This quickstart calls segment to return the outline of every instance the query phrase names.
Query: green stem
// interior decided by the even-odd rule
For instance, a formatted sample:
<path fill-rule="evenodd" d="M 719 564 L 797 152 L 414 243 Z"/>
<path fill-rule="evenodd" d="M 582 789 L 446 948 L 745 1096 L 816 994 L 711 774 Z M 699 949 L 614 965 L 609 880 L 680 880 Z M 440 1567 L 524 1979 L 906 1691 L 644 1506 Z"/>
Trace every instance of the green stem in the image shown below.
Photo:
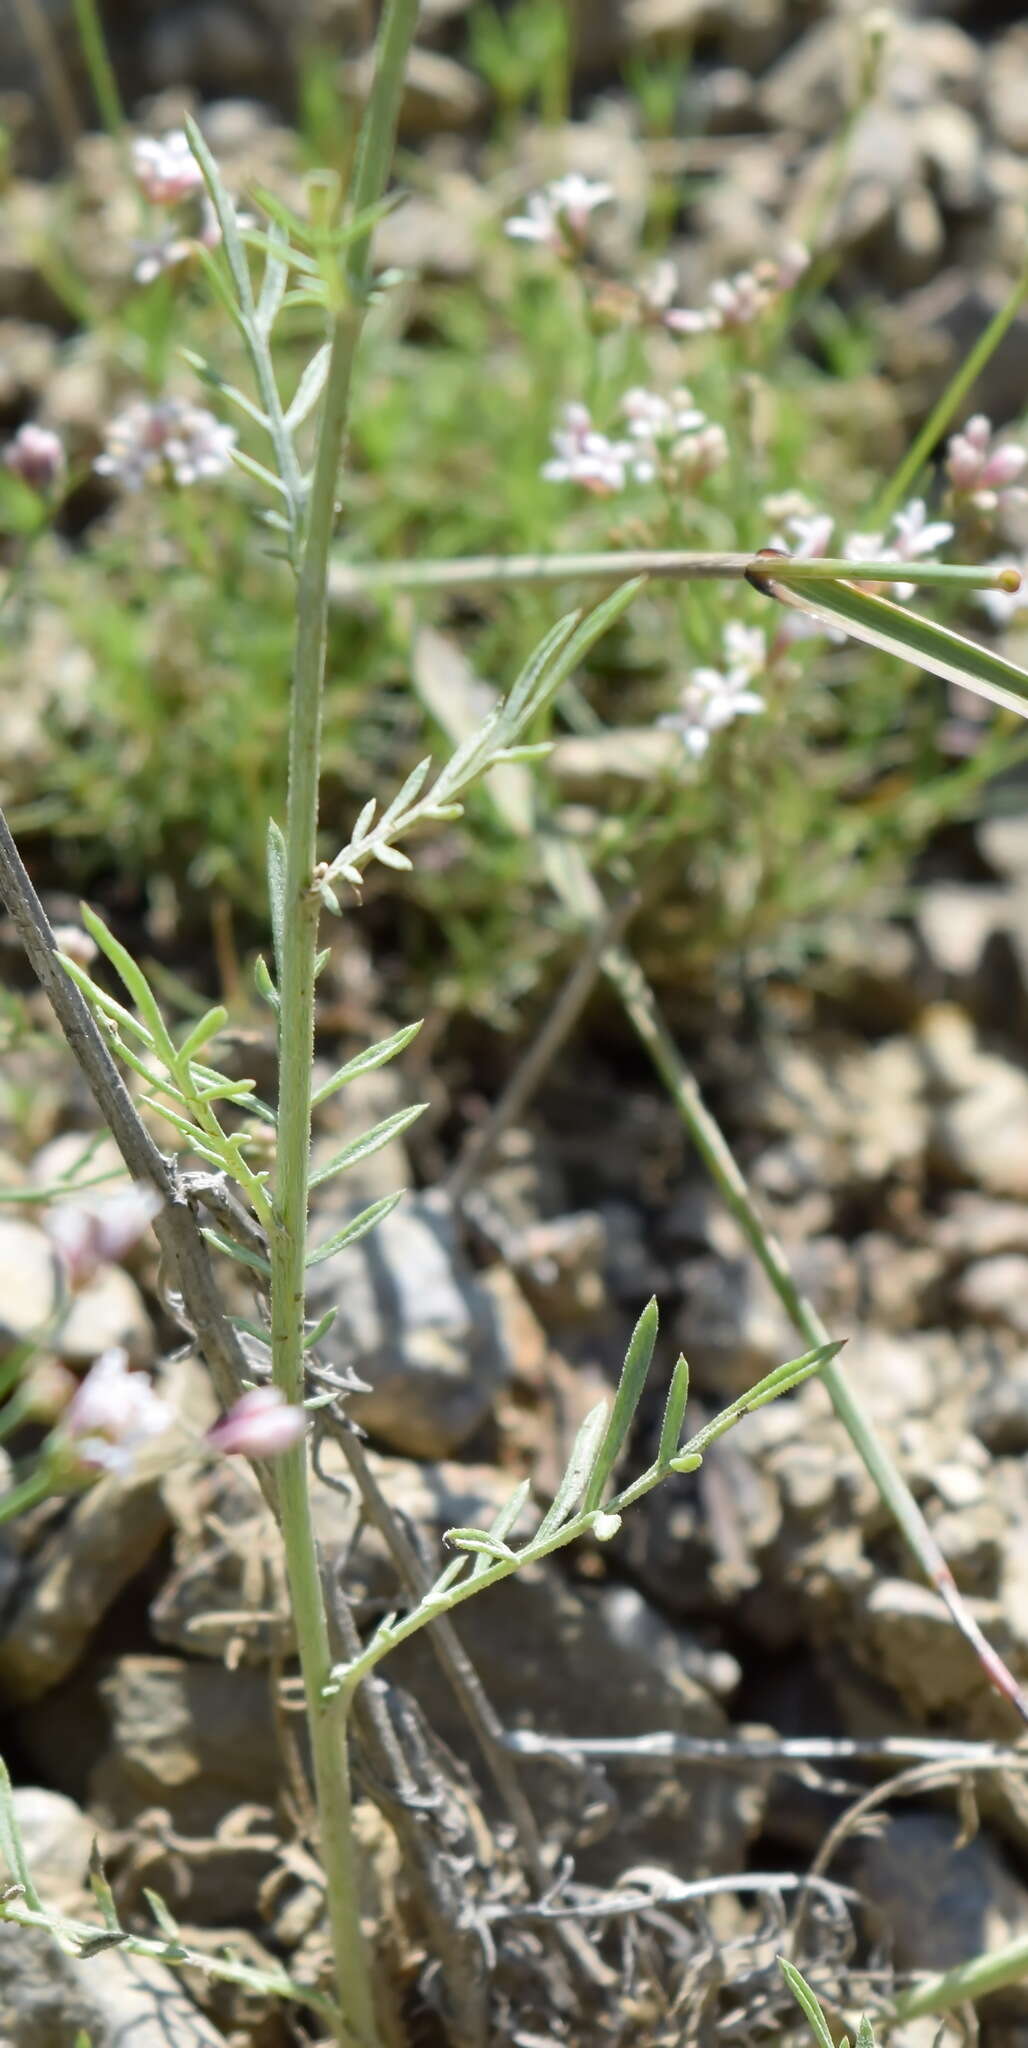
<path fill-rule="evenodd" d="M 326 649 L 328 561 L 334 523 L 337 472 L 347 424 L 354 358 L 363 320 L 370 252 L 370 228 L 349 250 L 343 304 L 335 311 L 298 589 L 298 617 L 290 720 L 284 928 L 280 972 L 279 1134 L 275 1216 L 271 1237 L 273 1373 L 289 1402 L 301 1400 L 304 1383 L 303 1340 L 315 982 L 319 905 L 315 882 L 321 714 Z M 339 2041 L 375 2048 L 379 2040 L 369 1968 L 361 1932 L 347 1744 L 347 1701 L 325 1697 L 331 1662 L 329 1626 L 314 1534 L 305 1447 L 301 1444 L 280 1458 L 277 1468 L 283 1541 L 307 1708 L 334 1961 L 344 2022 Z M 375 78 L 361 133 L 350 204 L 356 214 L 375 204 L 384 191 L 391 162 L 406 59 L 417 21 L 418 0 L 387 0 L 379 38 Z"/>
<path fill-rule="evenodd" d="M 41 1463 L 31 1475 L 0 1498 L 0 1525 L 23 1513 L 48 1496 L 52 1489 L 50 1477 Z"/>
<path fill-rule="evenodd" d="M 330 597 L 335 604 L 368 590 L 458 589 L 464 587 L 589 580 L 618 582 L 642 574 L 672 580 L 740 578 L 770 572 L 791 582 L 852 580 L 893 582 L 898 579 L 924 586 L 1010 587 L 993 566 L 885 561 L 856 562 L 845 558 L 771 559 L 749 552 L 721 553 L 644 549 L 594 553 L 467 557 L 449 560 L 359 564 L 336 560 L 330 572 Z"/>
<path fill-rule="evenodd" d="M 926 2015 L 944 2013 L 1014 1983 L 1023 1981 L 1028 1972 L 1028 1939 L 1022 1939 L 929 1978 L 919 1986 L 897 1998 L 887 2016 L 890 2022 L 902 2023 Z"/>
<path fill-rule="evenodd" d="M 113 140 L 121 143 L 124 135 L 124 118 L 114 72 L 107 49 L 103 27 L 95 0 L 74 0 L 75 21 L 83 56 L 99 111 L 106 131 Z"/>
<path fill-rule="evenodd" d="M 1017 280 L 1009 296 L 958 369 L 932 410 L 891 480 L 877 500 L 868 521 L 876 527 L 884 523 L 904 500 L 921 469 L 952 420 L 963 400 L 1010 327 L 1028 294 L 1028 269 L 1027 265 Z"/>
<path fill-rule="evenodd" d="M 685 1064 L 637 962 L 626 950 L 615 946 L 603 956 L 603 970 L 619 994 L 631 1022 L 657 1070 L 695 1146 L 796 1329 L 812 1348 L 829 1343 L 829 1332 L 815 1309 L 797 1287 L 783 1249 L 762 1221 L 742 1173 L 716 1121 L 704 1103 L 697 1082 Z M 1028 1721 L 1028 1701 L 966 1607 L 949 1568 L 911 1492 L 896 1467 L 839 1362 L 834 1359 L 823 1367 L 822 1376 L 835 1411 L 929 1582 L 940 1593 L 955 1625 L 973 1648 L 991 1685 L 1008 1699 L 1023 1720 Z"/>

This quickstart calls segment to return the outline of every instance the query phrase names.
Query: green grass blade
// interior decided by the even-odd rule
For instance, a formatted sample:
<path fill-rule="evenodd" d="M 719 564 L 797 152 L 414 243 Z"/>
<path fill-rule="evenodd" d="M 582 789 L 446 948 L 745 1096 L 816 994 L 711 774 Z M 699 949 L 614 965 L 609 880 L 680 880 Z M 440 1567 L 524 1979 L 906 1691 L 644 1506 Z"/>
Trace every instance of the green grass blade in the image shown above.
<path fill-rule="evenodd" d="M 678 1453 L 688 1396 L 690 1374 L 688 1364 L 684 1356 L 680 1355 L 675 1366 L 666 1402 L 656 1461 L 658 1468 L 666 1464 Z"/>
<path fill-rule="evenodd" d="M 807 594 L 807 588 L 794 585 L 777 569 L 767 580 L 767 588 L 775 598 L 832 628 L 841 628 L 855 638 L 961 686 L 1022 717 L 1028 717 L 1028 672 L 1006 657 L 896 603 L 862 591 L 847 582 L 818 584 L 816 597 Z"/>
<path fill-rule="evenodd" d="M 820 2048 L 835 2048 L 835 2041 L 819 2001 L 795 1966 L 784 1958 L 778 1957 L 779 1967 L 789 1988 L 808 2021 L 813 2036 Z"/>

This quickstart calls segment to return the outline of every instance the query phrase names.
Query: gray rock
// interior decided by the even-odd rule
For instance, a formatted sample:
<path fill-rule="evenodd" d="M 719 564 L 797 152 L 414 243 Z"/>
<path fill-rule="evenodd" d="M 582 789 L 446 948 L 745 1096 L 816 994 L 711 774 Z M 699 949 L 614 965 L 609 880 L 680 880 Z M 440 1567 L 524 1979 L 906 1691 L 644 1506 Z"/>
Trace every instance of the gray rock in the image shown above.
<path fill-rule="evenodd" d="M 1028 1253 L 1008 1252 L 975 1262 L 966 1267 L 956 1287 L 954 1296 L 957 1306 L 967 1317 L 986 1324 L 999 1322 L 1011 1329 L 1023 1340 L 1028 1340 Z"/>
<path fill-rule="evenodd" d="M 71 1297 L 68 1313 L 53 1341 L 59 1356 L 71 1364 L 88 1365 L 107 1349 L 116 1346 L 125 1347 L 134 1365 L 144 1365 L 152 1360 L 154 1352 L 154 1331 L 138 1286 L 129 1274 L 117 1266 L 104 1266 L 88 1284 Z"/>
<path fill-rule="evenodd" d="M 36 1225 L 0 1214 L 0 1350 L 43 1329 L 52 1315 L 57 1300 L 57 1273 L 54 1250 L 48 1238 Z"/>
<path fill-rule="evenodd" d="M 877 1931 L 889 1941 L 890 1959 L 898 1970 L 940 1972 L 1028 1937 L 1028 1894 L 991 1842 L 981 1834 L 962 1842 L 960 1822 L 947 1814 L 922 1812 L 893 1815 L 881 1833 L 865 1838 L 855 1856 L 855 1880 L 871 1908 Z M 995 1997 L 1006 2010 L 1028 2012 L 1028 1987 L 1014 1984 Z"/>
<path fill-rule="evenodd" d="M 308 1307 L 314 1316 L 336 1304 L 339 1316 L 322 1348 L 326 1359 L 355 1369 L 371 1391 L 352 1398 L 351 1413 L 363 1426 L 394 1448 L 419 1458 L 443 1455 L 461 1445 L 486 1417 L 496 1396 L 510 1377 L 511 1367 L 492 1297 L 476 1278 L 460 1251 L 453 1219 L 445 1203 L 430 1196 L 408 1196 L 370 1235 L 312 1268 Z"/>
<path fill-rule="evenodd" d="M 93 1633 L 117 1597 L 149 1560 L 168 1529 L 168 1518 L 154 1474 L 144 1470 L 107 1474 L 73 1504 L 33 1560 L 0 1642 L 0 1682 L 10 1698 L 24 1703 L 38 1698 L 68 1676 L 82 1655 Z"/>
<path fill-rule="evenodd" d="M 130 2039 L 134 2048 L 218 2048 L 223 2038 L 202 2016 L 184 1989 L 181 1978 L 156 1961 L 109 1950 L 82 1962 L 65 1953 L 44 1929 L 0 1926 L 0 2037 L 7 2048 L 63 2048 L 85 2034 L 94 2048 L 122 2048 Z M 88 1866 L 95 1830 L 93 1822 L 69 1799 L 41 1788 L 27 1787 L 14 1791 L 14 1810 L 24 1844 L 29 1871 L 47 1907 L 97 1925 L 98 1917 L 88 1890 Z"/>
<path fill-rule="evenodd" d="M 1012 27 L 989 44 L 986 54 L 986 77 L 984 107 L 991 131 L 1006 147 L 1020 154 L 1028 150 L 1028 28 L 1023 23 Z"/>

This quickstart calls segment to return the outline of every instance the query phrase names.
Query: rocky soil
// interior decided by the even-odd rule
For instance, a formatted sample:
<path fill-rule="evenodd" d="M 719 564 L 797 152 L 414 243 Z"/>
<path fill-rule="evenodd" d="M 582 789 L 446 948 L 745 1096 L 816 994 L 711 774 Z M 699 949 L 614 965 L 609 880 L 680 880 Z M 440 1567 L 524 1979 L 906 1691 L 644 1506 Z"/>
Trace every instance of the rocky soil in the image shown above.
<path fill-rule="evenodd" d="M 1014 782 L 975 829 L 955 831 L 930 855 L 903 916 L 869 911 L 826 932 L 811 986 L 762 989 L 754 1018 L 725 1005 L 682 1030 L 802 1288 L 847 1347 L 846 1362 L 982 1625 L 1023 1683 L 1028 1678 L 1028 836 Z M 517 1764 L 546 1842 L 595 1889 L 774 1869 L 803 1872 L 846 1806 L 883 1765 L 562 1756 L 559 1739 L 975 1738 L 1014 1741 L 1018 1725 L 913 1570 L 821 1387 L 814 1381 L 717 1444 L 702 1468 L 641 1502 L 613 1545 L 588 1547 L 462 1609 L 459 1635 L 509 1734 L 535 1738 Z M 379 1486 L 436 1555 L 444 1528 L 487 1520 L 523 1474 L 546 1501 L 586 1409 L 612 1381 L 638 1308 L 655 1291 L 663 1308 L 658 1383 L 681 1347 L 692 1362 L 696 1421 L 802 1347 L 617 1020 L 605 1016 L 547 1080 L 459 1211 L 397 1142 L 345 1182 L 348 1201 L 419 1185 L 375 1236 L 317 1267 L 314 1308 L 343 1304 L 324 1356 L 370 1383 L 353 1402 Z M 322 1956 L 317 1879 L 289 1679 L 292 1644 L 276 1532 L 250 1476 L 228 1465 L 106 1477 L 84 1497 L 34 1511 L 0 1546 L 0 1694 L 21 1822 L 39 1889 L 72 1917 L 85 1909 L 93 1834 L 127 1921 L 158 1891 L 195 1945 L 313 1971 Z M 905 8 L 891 92 L 867 119 L 834 205 L 841 292 L 880 300 L 902 407 L 916 417 L 999 301 L 1021 252 L 1028 185 L 1028 30 L 1011 8 Z M 583 2020 L 580 1960 L 524 1918 L 525 1872 L 453 1689 L 423 1636 L 388 1672 L 416 1707 L 449 1805 L 432 1825 L 478 1909 L 504 1901 L 496 2042 L 697 2041 L 708 2022 L 730 2043 L 787 2037 L 774 1966 L 783 1903 L 729 1900 L 596 1923 L 593 1962 L 609 1975 Z M 738 0 L 582 0 L 567 161 L 592 170 L 614 148 L 647 171 L 616 94 L 619 65 L 695 34 L 696 160 L 731 173 L 701 189 L 681 265 L 696 278 L 742 263 L 824 172 L 839 120 L 843 11 Z M 860 1903 L 811 1908 L 800 1949 L 823 1991 L 875 1995 L 900 1974 L 1028 1938 L 1028 1786 L 1014 1765 L 944 1789 L 915 1787 L 883 1827 L 844 1838 L 829 1871 Z M 75 1968 L 40 1934 L 0 1929 L 0 2040 L 18 2048 L 188 2043 L 281 2048 L 301 2036 L 271 1999 L 111 1951 Z M 105 405 L 102 377 L 70 350 L 28 253 L 54 168 L 72 147 L 86 181 L 106 145 L 73 134 L 11 9 L 0 18 L 4 109 L 18 164 L 0 220 L 0 418 L 13 426 L 45 396 L 49 418 L 88 440 Z M 168 7 L 144 0 L 107 11 L 127 99 L 206 97 L 224 147 L 284 153 L 303 12 L 262 1 Z M 461 0 L 430 0 L 404 120 L 427 165 L 426 190 L 384 226 L 388 260 L 461 263 L 459 222 L 441 255 L 431 177 L 473 172 L 489 115 L 485 86 L 466 66 Z M 59 1345 L 76 1368 L 119 1342 L 200 1430 L 215 1414 L 206 1373 L 168 1314 L 153 1257 L 144 1251 L 82 1292 Z M 54 1044 L 39 1036 L 6 1056 L 0 1083 L 0 1188 L 48 1186 L 94 1134 L 89 1111 Z M 370 1918 L 409 2041 L 442 2042 L 418 1899 L 368 1782 L 361 1802 Z M 396 1601 L 395 1570 L 328 1446 L 316 1496 L 320 1537 L 367 1623 Z M 0 1349 L 38 1326 L 54 1288 L 53 1252 L 29 1201 L 0 1208 Z M 391 1067 L 326 1104 L 316 1142 L 327 1151 L 405 1101 L 414 1079 Z M 358 93 L 364 0 L 312 0 L 307 13 Z M 1000 421 L 1025 403 L 1025 316 L 992 360 L 981 401 Z M 985 2048 L 1025 2048 L 1028 1991 L 986 2000 L 979 2017 Z M 439 1076 L 447 1113 L 466 1124 L 480 1107 L 458 1058 Z M 71 51 L 70 7 L 48 0 L 38 17 L 59 50 Z M 660 1411 L 655 1395 L 630 1454 L 641 1470 Z"/>

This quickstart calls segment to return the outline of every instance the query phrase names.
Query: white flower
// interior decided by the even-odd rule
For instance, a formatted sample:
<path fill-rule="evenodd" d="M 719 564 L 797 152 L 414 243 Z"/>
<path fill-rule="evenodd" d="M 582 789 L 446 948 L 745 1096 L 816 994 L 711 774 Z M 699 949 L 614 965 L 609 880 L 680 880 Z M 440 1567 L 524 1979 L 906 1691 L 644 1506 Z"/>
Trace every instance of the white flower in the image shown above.
<path fill-rule="evenodd" d="M 727 441 L 721 428 L 707 421 L 684 386 L 666 396 L 635 386 L 622 399 L 622 409 L 637 447 L 630 471 L 638 482 L 651 482 L 657 475 L 671 471 L 676 482 L 695 484 L 719 466 L 727 458 Z"/>
<path fill-rule="evenodd" d="M 145 1443 L 166 1432 L 173 1418 L 169 1406 L 157 1396 L 145 1373 L 129 1370 L 127 1352 L 116 1346 L 99 1357 L 77 1389 L 60 1420 L 59 1433 L 61 1447 L 78 1466 L 98 1470 L 120 1470 L 130 1465 L 135 1452 Z"/>
<path fill-rule="evenodd" d="M 112 477 L 128 492 L 172 478 L 180 487 L 220 477 L 230 467 L 237 438 L 234 429 L 219 422 L 209 411 L 174 398 L 153 403 L 140 399 L 131 404 L 109 424 L 104 451 L 93 464 L 98 474 Z"/>
<path fill-rule="evenodd" d="M 822 557 L 828 553 L 834 528 L 834 518 L 829 514 L 806 511 L 789 513 L 784 522 L 784 533 L 776 533 L 768 545 L 783 549 L 795 560 L 810 560 Z M 797 610 L 784 611 L 779 623 L 776 639 L 781 645 L 802 640 L 827 637 L 836 644 L 843 642 L 846 636 L 841 630 L 827 628 L 804 612 Z"/>
<path fill-rule="evenodd" d="M 893 516 L 889 534 L 857 533 L 848 537 L 843 548 L 844 557 L 856 561 L 911 562 L 931 556 L 954 535 L 953 523 L 944 520 L 928 521 L 924 500 L 911 501 Z M 904 602 L 914 593 L 916 585 L 897 580 L 891 584 L 892 595 Z"/>
<path fill-rule="evenodd" d="M 614 198 L 612 187 L 604 181 L 590 179 L 578 173 L 569 173 L 547 185 L 543 191 L 529 196 L 523 213 L 506 220 L 505 229 L 508 236 L 547 246 L 559 252 L 568 252 L 568 237 L 579 244 L 584 237 L 592 211 Z"/>
<path fill-rule="evenodd" d="M 541 475 L 546 481 L 576 483 L 598 495 L 608 495 L 623 490 L 636 450 L 630 441 L 614 441 L 594 428 L 588 409 L 579 402 L 571 402 L 563 408 L 563 426 L 551 435 L 554 457 L 542 467 Z"/>
<path fill-rule="evenodd" d="M 726 668 L 700 667 L 691 672 L 682 688 L 677 710 L 660 718 L 660 726 L 679 732 L 687 753 L 695 760 L 702 759 L 708 751 L 711 737 L 731 724 L 737 717 L 757 714 L 765 708 L 765 700 L 749 686 L 767 667 L 767 643 L 762 630 L 731 621 L 722 631 Z"/>
<path fill-rule="evenodd" d="M 792 288 L 809 264 L 809 254 L 802 244 L 795 242 L 787 245 L 779 261 L 763 260 L 752 269 L 739 271 L 731 277 L 717 280 L 709 287 L 706 306 L 698 310 L 669 307 L 663 315 L 666 326 L 674 332 L 687 333 L 714 332 L 724 329 L 736 330 L 750 325 L 764 314 L 778 296 Z"/>
<path fill-rule="evenodd" d="M 204 188 L 203 174 L 183 130 L 174 130 L 162 138 L 138 137 L 132 143 L 132 166 L 136 181 L 144 195 L 151 203 L 166 206 L 176 205 Z"/>

